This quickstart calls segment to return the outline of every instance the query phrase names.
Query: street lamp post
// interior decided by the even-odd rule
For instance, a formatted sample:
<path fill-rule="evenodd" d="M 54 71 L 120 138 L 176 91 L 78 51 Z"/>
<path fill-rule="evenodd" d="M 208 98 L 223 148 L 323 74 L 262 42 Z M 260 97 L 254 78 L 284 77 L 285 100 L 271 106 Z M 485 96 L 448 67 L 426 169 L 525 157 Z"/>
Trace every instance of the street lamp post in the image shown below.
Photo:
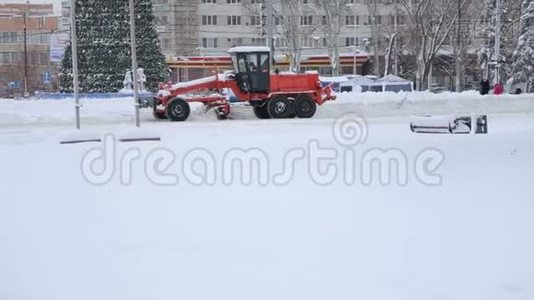
<path fill-rule="evenodd" d="M 357 64 L 357 58 L 356 60 L 358 51 L 356 47 L 357 46 L 352 46 L 351 48 L 353 49 L 351 49 L 353 52 L 353 75 L 356 75 L 357 71 L 357 67 L 356 62 Z"/>
<path fill-rule="evenodd" d="M 29 93 L 29 89 L 28 86 L 29 82 L 28 77 L 28 55 L 27 40 L 28 14 L 30 9 L 29 2 L 30 1 L 26 1 L 27 6 L 23 11 L 22 9 L 23 27 L 23 36 L 24 58 L 24 80 L 23 78 L 24 86 L 24 96 L 27 97 Z"/>
<path fill-rule="evenodd" d="M 79 96 L 79 84 L 78 57 L 77 38 L 76 17 L 75 10 L 76 4 L 76 0 L 71 0 L 71 7 L 70 11 L 71 23 L 71 49 L 72 55 L 73 77 L 73 88 L 75 104 L 75 108 L 76 128 L 79 130 L 81 126 L 80 123 L 80 108 L 81 106 Z"/>
<path fill-rule="evenodd" d="M 138 73 L 137 72 L 138 66 L 136 48 L 136 36 L 135 15 L 135 11 L 134 0 L 129 0 L 130 16 L 130 25 L 131 43 L 132 65 L 132 71 L 134 83 L 134 97 L 135 117 L 135 121 L 136 127 L 140 127 L 140 111 L 139 94 L 139 90 Z"/>

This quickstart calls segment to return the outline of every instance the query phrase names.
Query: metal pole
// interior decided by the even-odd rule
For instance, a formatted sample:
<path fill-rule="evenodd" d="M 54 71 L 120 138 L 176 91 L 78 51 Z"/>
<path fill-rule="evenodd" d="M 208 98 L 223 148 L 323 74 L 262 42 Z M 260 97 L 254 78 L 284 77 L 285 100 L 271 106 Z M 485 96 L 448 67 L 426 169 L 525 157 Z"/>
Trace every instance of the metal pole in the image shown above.
<path fill-rule="evenodd" d="M 463 47 L 461 22 L 462 18 L 462 0 L 457 0 L 457 14 L 458 14 L 456 22 L 457 22 L 456 43 L 456 53 L 455 70 L 456 68 L 455 88 L 456 92 L 462 92 L 463 86 L 462 77 L 463 79 Z"/>
<path fill-rule="evenodd" d="M 139 95 L 138 76 L 137 71 L 138 67 L 136 49 L 136 38 L 135 15 L 135 11 L 134 0 L 129 0 L 130 16 L 130 24 L 131 44 L 132 66 L 132 70 L 134 81 L 134 99 L 135 115 L 136 127 L 140 127 L 140 112 Z"/>
<path fill-rule="evenodd" d="M 264 1 L 265 4 L 266 16 L 267 38 L 267 46 L 270 48 L 271 54 L 270 53 L 271 59 L 271 68 L 274 60 L 274 29 L 275 23 L 273 19 L 273 6 L 272 1 L 268 0 L 270 1 Z"/>
<path fill-rule="evenodd" d="M 393 45 L 394 51 L 394 68 L 393 72 L 397 77 L 398 73 L 398 64 L 399 66 L 398 52 L 397 48 L 398 46 L 397 42 L 398 28 L 398 13 L 399 9 L 396 7 L 395 6 L 394 25 L 394 31 L 396 34 L 394 42 L 394 47 Z"/>
<path fill-rule="evenodd" d="M 496 61 L 495 70 L 494 82 L 495 84 L 500 83 L 500 51 L 501 39 L 500 41 L 501 33 L 501 15 L 502 11 L 501 4 L 501 0 L 496 0 L 496 6 L 495 37 L 495 63 Z"/>
<path fill-rule="evenodd" d="M 24 33 L 24 85 L 24 97 L 27 97 L 29 89 L 28 88 L 28 59 L 27 38 L 27 18 L 28 14 L 29 6 L 28 7 L 23 13 Z"/>
<path fill-rule="evenodd" d="M 79 82 L 78 59 L 77 34 L 76 21 L 76 16 L 75 12 L 76 0 L 71 0 L 71 7 L 70 11 L 71 17 L 71 46 L 72 54 L 73 76 L 73 87 L 75 103 L 76 127 L 78 130 L 81 128 L 80 123 L 80 110 L 81 104 L 80 106 L 79 91 Z"/>
<path fill-rule="evenodd" d="M 427 85 L 427 89 L 430 91 L 432 89 L 433 77 L 433 64 L 431 61 L 429 68 L 429 72 Z"/>
<path fill-rule="evenodd" d="M 356 75 L 357 71 L 356 62 L 356 52 L 357 54 L 356 50 L 354 50 L 353 57 L 353 75 Z"/>

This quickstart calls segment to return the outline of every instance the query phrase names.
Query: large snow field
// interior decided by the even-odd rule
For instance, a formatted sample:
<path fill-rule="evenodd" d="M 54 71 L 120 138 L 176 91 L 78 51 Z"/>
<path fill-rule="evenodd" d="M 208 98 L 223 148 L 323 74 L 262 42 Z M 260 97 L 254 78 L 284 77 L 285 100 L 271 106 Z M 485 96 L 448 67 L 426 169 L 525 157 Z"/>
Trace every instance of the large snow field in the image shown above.
<path fill-rule="evenodd" d="M 534 100 L 531 95 L 482 98 L 473 93 L 433 95 L 429 94 L 341 94 L 339 101 L 320 107 L 316 118 L 309 120 L 254 120 L 249 107 L 234 107 L 234 120 L 216 121 L 214 115 L 195 112 L 190 122 L 178 123 L 152 120 L 149 110 L 142 112 L 142 129 L 133 129 L 131 100 L 84 101 L 82 132 L 73 131 L 73 101 L 0 101 L 0 299 L 411 299 L 534 299 L 534 290 L 534 116 Z M 451 115 L 458 113 L 489 113 L 489 135 L 416 135 L 408 130 L 412 113 Z M 157 135 L 163 139 L 158 143 L 107 143 L 117 149 L 107 160 L 115 171 L 107 184 L 95 185 L 84 179 L 83 158 L 105 144 L 58 145 L 60 140 L 72 137 L 102 137 L 111 133 L 115 138 Z M 238 180 L 225 182 L 224 170 L 225 155 L 239 149 L 255 149 L 266 155 L 269 168 L 266 185 L 253 176 L 250 186 Z M 374 149 L 394 150 L 405 158 L 407 184 L 383 184 L 376 180 L 366 186 L 364 156 Z M 213 185 L 194 185 L 183 157 L 196 148 L 212 155 L 216 171 Z M 334 123 L 345 112 L 357 112 L 367 120 L 367 139 L 352 147 L 345 146 Z M 310 143 L 338 153 L 331 166 L 338 172 L 331 183 L 321 185 L 311 164 Z M 178 176 L 178 183 L 163 185 L 152 182 L 156 173 L 145 167 L 156 151 L 175 155 L 167 172 Z M 441 177 L 441 184 L 432 185 L 418 177 L 420 152 L 431 149 L 444 160 L 432 172 Z M 306 158 L 294 163 L 294 173 L 282 185 L 274 179 L 283 171 L 285 154 L 296 148 L 304 151 Z M 138 149 L 140 158 L 132 163 L 130 172 L 120 164 L 122 155 Z M 349 165 L 354 165 L 354 181 L 347 184 L 343 176 Z M 342 156 L 350 149 L 355 155 L 353 164 Z M 123 174 L 132 175 L 130 184 L 120 183 Z"/>

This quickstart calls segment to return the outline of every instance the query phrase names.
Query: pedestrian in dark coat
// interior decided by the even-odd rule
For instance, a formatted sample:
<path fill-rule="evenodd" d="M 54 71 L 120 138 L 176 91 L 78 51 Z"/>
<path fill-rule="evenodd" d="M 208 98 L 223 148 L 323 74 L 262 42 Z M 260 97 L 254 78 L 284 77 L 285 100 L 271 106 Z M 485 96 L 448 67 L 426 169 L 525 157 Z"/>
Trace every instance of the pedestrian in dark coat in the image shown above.
<path fill-rule="evenodd" d="M 483 79 L 481 82 L 480 94 L 482 95 L 486 95 L 489 94 L 490 88 L 490 83 L 488 79 Z"/>

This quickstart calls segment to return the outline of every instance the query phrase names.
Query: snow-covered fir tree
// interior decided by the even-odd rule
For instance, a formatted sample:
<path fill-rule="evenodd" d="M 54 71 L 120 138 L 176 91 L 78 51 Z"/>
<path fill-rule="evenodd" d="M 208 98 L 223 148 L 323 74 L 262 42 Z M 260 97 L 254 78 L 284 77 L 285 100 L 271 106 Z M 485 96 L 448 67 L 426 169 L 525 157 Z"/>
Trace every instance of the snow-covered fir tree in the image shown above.
<path fill-rule="evenodd" d="M 482 30 L 482 34 L 486 37 L 486 41 L 483 46 L 478 53 L 478 57 L 479 63 L 485 77 L 490 77 L 489 68 L 489 62 L 491 61 L 494 51 L 495 28 L 493 25 L 493 19 L 495 11 L 495 0 L 483 0 L 483 18 L 486 22 L 486 26 Z"/>
<path fill-rule="evenodd" d="M 534 0 L 524 0 L 522 7 L 521 28 L 520 35 L 516 49 L 513 56 L 513 73 L 514 83 L 530 83 L 532 86 L 532 81 L 534 81 Z"/>
<path fill-rule="evenodd" d="M 508 78 L 511 74 L 512 70 L 510 64 L 517 40 L 519 32 L 516 20 L 519 18 L 521 9 L 521 0 L 501 0 L 501 11 L 500 16 L 501 26 L 499 62 L 500 62 L 500 79 Z M 488 76 L 489 80 L 493 81 L 494 69 L 489 63 L 495 60 L 497 56 L 495 52 L 495 29 L 498 13 L 496 7 L 496 0 L 483 0 L 482 5 L 483 16 L 486 26 L 482 28 L 482 33 L 486 38 L 486 42 L 482 48 L 478 51 L 478 60 L 484 77 Z"/>
<path fill-rule="evenodd" d="M 153 12 L 152 0 L 136 0 L 137 17 L 136 26 L 136 35 L 138 62 L 139 67 L 144 69 L 144 73 L 147 78 L 146 86 L 148 90 L 155 91 L 158 89 L 159 83 L 167 80 L 169 75 L 168 68 L 164 56 L 161 51 L 158 35 L 155 29 L 155 20 Z M 128 33 L 128 40 L 130 35 Z"/>
<path fill-rule="evenodd" d="M 124 74 L 131 69 L 131 57 L 129 21 L 129 0 L 109 0 L 103 5 L 101 1 L 95 0 L 76 0 L 76 25 L 78 36 L 78 55 L 80 88 L 80 92 L 116 92 L 123 88 Z M 143 68 L 147 79 L 146 87 L 153 91 L 157 89 L 158 83 L 166 80 L 168 74 L 164 56 L 161 52 L 152 10 L 152 2 L 148 0 L 135 0 L 137 53 L 139 67 Z M 61 83 L 61 92 L 72 92 L 72 55 L 70 44 L 66 51 L 60 69 Z"/>

